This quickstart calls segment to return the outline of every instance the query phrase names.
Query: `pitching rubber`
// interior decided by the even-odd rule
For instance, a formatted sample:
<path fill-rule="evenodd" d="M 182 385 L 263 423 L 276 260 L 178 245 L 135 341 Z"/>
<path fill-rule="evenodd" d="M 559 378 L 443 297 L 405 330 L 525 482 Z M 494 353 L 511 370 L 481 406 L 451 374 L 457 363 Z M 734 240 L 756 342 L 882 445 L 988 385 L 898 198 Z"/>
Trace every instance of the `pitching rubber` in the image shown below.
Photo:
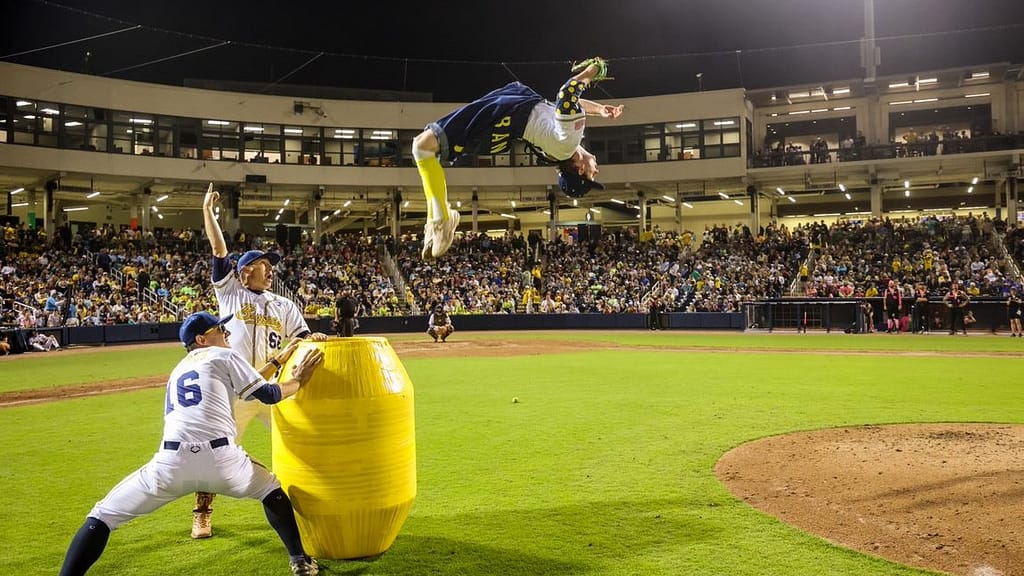
<path fill-rule="evenodd" d="M 385 338 L 352 337 L 302 343 L 285 368 L 286 377 L 291 363 L 312 346 L 324 351 L 324 363 L 296 395 L 277 404 L 273 411 L 272 448 L 273 468 L 295 508 L 297 521 L 307 553 L 321 559 L 352 559 L 380 555 L 392 545 L 414 502 L 416 494 L 414 399 L 412 383 L 393 348 Z"/>

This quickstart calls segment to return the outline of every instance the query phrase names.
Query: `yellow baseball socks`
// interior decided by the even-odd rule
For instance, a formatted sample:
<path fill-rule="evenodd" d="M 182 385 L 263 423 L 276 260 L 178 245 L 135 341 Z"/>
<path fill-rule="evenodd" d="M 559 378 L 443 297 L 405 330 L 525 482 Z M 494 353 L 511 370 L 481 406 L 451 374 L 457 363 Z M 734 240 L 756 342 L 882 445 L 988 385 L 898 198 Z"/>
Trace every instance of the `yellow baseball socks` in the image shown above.
<path fill-rule="evenodd" d="M 442 167 L 436 155 L 416 160 L 417 168 L 422 181 L 427 202 L 427 218 L 428 222 L 435 220 L 448 220 L 448 214 L 446 178 Z"/>

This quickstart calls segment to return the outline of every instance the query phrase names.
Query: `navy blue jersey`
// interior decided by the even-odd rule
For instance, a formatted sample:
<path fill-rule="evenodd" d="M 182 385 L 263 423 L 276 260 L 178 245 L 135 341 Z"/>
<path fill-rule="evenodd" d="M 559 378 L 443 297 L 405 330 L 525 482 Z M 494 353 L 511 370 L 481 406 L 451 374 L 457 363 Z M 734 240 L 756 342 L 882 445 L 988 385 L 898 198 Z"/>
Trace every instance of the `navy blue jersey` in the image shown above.
<path fill-rule="evenodd" d="M 440 143 L 440 156 L 443 160 L 452 161 L 468 149 L 473 151 L 485 140 L 490 143 L 489 148 L 491 155 L 507 152 L 512 141 L 522 138 L 530 112 L 536 105 L 545 99 L 536 92 L 520 82 L 512 82 L 456 110 L 428 126 L 434 133 Z"/>

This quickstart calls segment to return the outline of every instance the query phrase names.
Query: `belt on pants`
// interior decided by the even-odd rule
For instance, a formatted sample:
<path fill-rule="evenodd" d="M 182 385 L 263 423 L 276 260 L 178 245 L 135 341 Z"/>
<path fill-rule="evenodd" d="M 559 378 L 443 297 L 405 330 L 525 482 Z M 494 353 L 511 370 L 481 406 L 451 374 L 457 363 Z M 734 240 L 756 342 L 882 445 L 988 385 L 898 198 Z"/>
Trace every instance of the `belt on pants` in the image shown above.
<path fill-rule="evenodd" d="M 227 437 L 222 437 L 210 441 L 209 444 L 210 448 L 214 449 L 228 445 L 229 441 Z M 162 444 L 163 449 L 168 450 L 178 450 L 183 442 L 177 441 L 170 441 L 164 440 Z"/>

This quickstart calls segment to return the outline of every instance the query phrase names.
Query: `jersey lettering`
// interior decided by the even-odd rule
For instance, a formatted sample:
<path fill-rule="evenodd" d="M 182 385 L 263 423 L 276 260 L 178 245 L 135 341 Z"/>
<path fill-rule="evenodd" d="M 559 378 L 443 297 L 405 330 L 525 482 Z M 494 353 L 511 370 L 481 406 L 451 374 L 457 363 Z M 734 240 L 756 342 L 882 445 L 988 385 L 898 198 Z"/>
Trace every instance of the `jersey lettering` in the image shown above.
<path fill-rule="evenodd" d="M 494 127 L 506 127 L 511 126 L 511 116 L 504 116 L 499 122 L 494 125 Z"/>
<path fill-rule="evenodd" d="M 508 149 L 508 140 L 510 136 L 509 134 L 504 134 L 492 133 L 490 152 L 491 154 L 495 154 L 503 152 Z"/>
<path fill-rule="evenodd" d="M 256 326 L 265 326 L 280 330 L 282 329 L 281 320 L 275 316 L 269 315 L 265 315 L 257 313 L 255 305 L 250 303 L 246 303 L 241 306 L 235 317 L 244 322 Z"/>

